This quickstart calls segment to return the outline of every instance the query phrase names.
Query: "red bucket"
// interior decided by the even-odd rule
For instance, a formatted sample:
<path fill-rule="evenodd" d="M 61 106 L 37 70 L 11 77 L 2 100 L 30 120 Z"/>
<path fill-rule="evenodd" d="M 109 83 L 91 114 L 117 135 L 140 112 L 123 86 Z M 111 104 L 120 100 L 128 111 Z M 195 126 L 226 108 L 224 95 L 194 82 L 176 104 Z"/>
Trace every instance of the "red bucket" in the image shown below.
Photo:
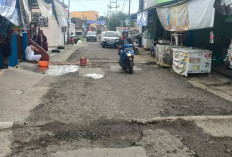
<path fill-rule="evenodd" d="M 80 60 L 80 65 L 82 66 L 86 66 L 87 62 L 87 59 L 85 57 L 81 57 Z"/>

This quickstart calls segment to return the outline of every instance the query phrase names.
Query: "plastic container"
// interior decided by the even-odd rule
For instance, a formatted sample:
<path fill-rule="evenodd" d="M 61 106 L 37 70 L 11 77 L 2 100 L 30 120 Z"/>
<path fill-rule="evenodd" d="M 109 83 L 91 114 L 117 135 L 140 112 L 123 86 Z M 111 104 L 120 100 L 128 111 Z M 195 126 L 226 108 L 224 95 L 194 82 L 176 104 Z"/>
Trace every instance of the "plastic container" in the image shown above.
<path fill-rule="evenodd" d="M 49 66 L 49 62 L 47 61 L 39 61 L 39 66 L 42 67 L 48 67 Z"/>
<path fill-rule="evenodd" d="M 86 66 L 87 62 L 87 59 L 85 57 L 81 57 L 80 60 L 80 65 L 82 66 Z"/>

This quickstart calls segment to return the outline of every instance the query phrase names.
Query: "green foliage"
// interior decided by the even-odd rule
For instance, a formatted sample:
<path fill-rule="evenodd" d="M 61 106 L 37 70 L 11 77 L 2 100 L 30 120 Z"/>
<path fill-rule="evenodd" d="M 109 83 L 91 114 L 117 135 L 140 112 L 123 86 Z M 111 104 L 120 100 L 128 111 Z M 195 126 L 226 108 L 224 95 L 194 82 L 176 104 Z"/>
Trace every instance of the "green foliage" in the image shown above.
<path fill-rule="evenodd" d="M 100 16 L 98 20 L 101 21 L 105 21 L 103 20 L 107 21 L 108 19 L 108 18 L 104 16 Z"/>
<path fill-rule="evenodd" d="M 118 12 L 118 13 L 113 15 L 112 17 L 108 19 L 107 24 L 109 30 L 114 31 L 116 30 L 116 27 L 120 27 L 120 21 L 121 21 L 125 21 L 128 16 L 126 16 L 128 15 L 122 12 Z M 124 26 L 125 26 L 125 22 L 124 22 Z"/>

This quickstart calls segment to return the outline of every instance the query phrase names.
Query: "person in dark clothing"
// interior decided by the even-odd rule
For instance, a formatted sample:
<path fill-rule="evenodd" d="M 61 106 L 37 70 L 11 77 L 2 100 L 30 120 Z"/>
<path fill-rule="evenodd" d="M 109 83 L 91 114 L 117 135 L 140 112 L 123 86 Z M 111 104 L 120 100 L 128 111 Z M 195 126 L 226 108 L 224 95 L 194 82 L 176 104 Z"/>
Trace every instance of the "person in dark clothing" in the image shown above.
<path fill-rule="evenodd" d="M 42 30 L 39 30 L 39 32 L 37 38 L 37 44 L 41 47 L 46 51 L 48 51 L 48 47 L 47 38 L 44 34 Z"/>
<path fill-rule="evenodd" d="M 128 36 L 128 31 L 126 30 L 125 29 L 122 33 L 123 37 L 121 39 L 120 37 L 118 49 L 118 53 L 120 56 L 120 62 L 124 61 L 123 60 L 123 52 L 124 54 L 123 50 L 122 50 L 124 45 L 133 44 L 133 42 Z"/>
<path fill-rule="evenodd" d="M 0 52 L 3 57 L 2 63 L 3 63 L 2 69 L 3 68 L 5 69 L 8 68 L 8 62 L 9 56 L 11 56 L 12 51 L 11 47 L 11 43 L 13 31 L 12 31 L 10 22 L 0 16 L 0 23 L 1 27 L 0 32 Z"/>
<path fill-rule="evenodd" d="M 128 31 L 126 30 L 124 30 L 122 34 L 124 36 L 120 38 L 119 43 L 119 49 L 122 49 L 123 45 L 132 44 L 133 44 L 132 40 L 128 37 Z"/>
<path fill-rule="evenodd" d="M 32 40 L 37 43 L 37 39 L 36 35 L 33 35 L 33 36 Z"/>
<path fill-rule="evenodd" d="M 3 69 L 9 68 L 8 67 L 8 59 L 10 55 L 11 57 L 11 52 L 12 52 L 10 40 L 9 38 L 1 35 L 0 38 L 0 51 L 2 52 L 3 56 Z"/>

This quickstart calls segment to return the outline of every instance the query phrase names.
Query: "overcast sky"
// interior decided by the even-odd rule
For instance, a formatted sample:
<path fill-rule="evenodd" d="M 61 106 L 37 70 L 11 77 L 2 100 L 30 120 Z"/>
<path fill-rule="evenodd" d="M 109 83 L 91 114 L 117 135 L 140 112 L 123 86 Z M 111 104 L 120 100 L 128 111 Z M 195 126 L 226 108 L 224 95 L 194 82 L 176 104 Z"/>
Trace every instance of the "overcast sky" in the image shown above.
<path fill-rule="evenodd" d="M 102 15 L 105 16 L 107 15 L 107 7 L 110 3 L 110 0 L 71 0 L 70 10 L 73 11 L 85 11 L 94 10 L 99 12 L 100 16 Z M 120 11 L 124 11 L 122 12 L 128 13 L 129 9 L 129 0 L 118 0 L 118 5 L 121 6 L 117 9 Z M 131 13 L 136 13 L 138 11 L 139 1 L 140 0 L 131 0 Z M 69 0 L 66 0 L 66 4 L 67 2 Z M 116 0 L 111 0 L 114 1 Z"/>

